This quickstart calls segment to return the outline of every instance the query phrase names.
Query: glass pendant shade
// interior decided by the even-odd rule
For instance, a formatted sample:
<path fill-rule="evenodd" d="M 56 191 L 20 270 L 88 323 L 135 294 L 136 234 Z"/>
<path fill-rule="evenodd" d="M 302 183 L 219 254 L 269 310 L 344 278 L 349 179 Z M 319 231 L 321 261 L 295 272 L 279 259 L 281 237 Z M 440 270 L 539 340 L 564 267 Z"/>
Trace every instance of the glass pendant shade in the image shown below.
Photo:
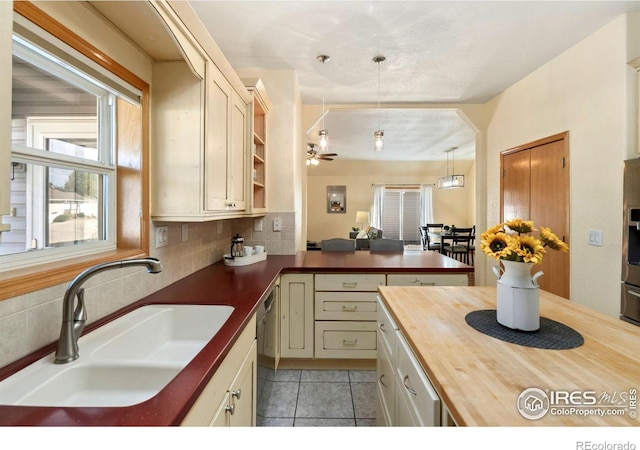
<path fill-rule="evenodd" d="M 328 149 L 329 141 L 328 130 L 324 129 L 319 131 L 319 150 L 322 152 L 326 152 Z"/>
<path fill-rule="evenodd" d="M 374 132 L 374 151 L 382 151 L 384 148 L 384 134 L 383 130 L 379 130 Z"/>

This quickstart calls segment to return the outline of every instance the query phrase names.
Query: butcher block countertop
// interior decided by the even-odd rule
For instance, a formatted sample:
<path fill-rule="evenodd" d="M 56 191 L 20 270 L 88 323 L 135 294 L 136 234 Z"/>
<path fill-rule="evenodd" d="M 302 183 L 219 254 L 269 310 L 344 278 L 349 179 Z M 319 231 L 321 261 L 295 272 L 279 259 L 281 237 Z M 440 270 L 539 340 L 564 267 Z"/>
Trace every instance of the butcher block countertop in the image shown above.
<path fill-rule="evenodd" d="M 295 255 L 269 255 L 265 261 L 245 266 L 231 267 L 218 262 L 172 284 L 108 316 L 88 324 L 85 334 L 141 306 L 152 304 L 221 304 L 234 306 L 234 311 L 222 328 L 192 361 L 163 389 L 154 397 L 140 404 L 124 407 L 68 407 L 56 408 L 0 405 L 0 425 L 74 425 L 103 426 L 126 425 L 159 426 L 178 425 L 182 420 L 217 369 L 257 309 L 258 304 L 268 293 L 281 273 L 352 272 L 413 273 L 453 272 L 458 273 L 471 273 L 473 268 L 434 252 L 422 252 L 399 254 L 371 254 L 366 251 L 352 252 L 299 252 Z M 0 369 L 0 381 L 44 356 L 52 355 L 56 346 L 55 342 Z"/>
<path fill-rule="evenodd" d="M 640 426 L 636 396 L 640 383 L 640 331 L 637 327 L 540 290 L 540 315 L 570 327 L 584 336 L 584 345 L 566 350 L 546 350 L 508 343 L 477 331 L 466 323 L 465 317 L 470 311 L 495 309 L 496 288 L 492 287 L 379 287 L 382 298 L 457 425 L 479 426 Z M 571 393 L 573 400 L 550 401 L 548 412 L 541 419 L 533 420 L 523 417 L 517 409 L 518 396 L 527 388 L 539 388 L 551 398 Z M 613 410 L 620 411 L 623 415 L 611 415 Z"/>

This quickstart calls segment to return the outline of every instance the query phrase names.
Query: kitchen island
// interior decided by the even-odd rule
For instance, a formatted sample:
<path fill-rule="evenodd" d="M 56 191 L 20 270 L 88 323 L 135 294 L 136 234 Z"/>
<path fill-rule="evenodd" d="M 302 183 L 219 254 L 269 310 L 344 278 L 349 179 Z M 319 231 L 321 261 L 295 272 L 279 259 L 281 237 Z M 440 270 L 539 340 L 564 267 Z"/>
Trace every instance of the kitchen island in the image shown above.
<path fill-rule="evenodd" d="M 443 273 L 470 274 L 474 268 L 433 252 L 398 254 L 371 254 L 367 252 L 340 253 L 326 252 L 301 252 L 289 256 L 269 255 L 265 261 L 246 266 L 230 267 L 218 262 L 176 282 L 169 286 L 87 326 L 85 334 L 141 306 L 152 304 L 220 304 L 233 306 L 234 310 L 227 321 L 213 338 L 187 366 L 155 396 L 143 403 L 124 407 L 39 407 L 0 405 L 0 426 L 38 425 L 42 426 L 63 425 L 107 426 L 122 425 L 165 426 L 181 424 L 209 382 L 252 320 L 261 301 L 266 297 L 281 274 L 292 273 L 340 272 L 417 273 Z M 52 356 L 57 343 L 51 344 L 5 367 L 0 369 L 0 381 L 44 356 Z"/>
<path fill-rule="evenodd" d="M 540 315 L 570 327 L 583 336 L 585 342 L 577 348 L 558 350 L 534 348 L 505 342 L 478 331 L 466 323 L 465 316 L 472 311 L 495 309 L 496 290 L 492 287 L 379 287 L 382 301 L 419 362 L 448 413 L 458 426 L 638 426 L 637 390 L 640 385 L 640 333 L 638 327 L 571 302 L 544 291 L 540 292 Z M 550 399 L 545 415 L 537 419 L 525 418 L 518 410 L 518 397 L 529 388 L 538 388 Z"/>

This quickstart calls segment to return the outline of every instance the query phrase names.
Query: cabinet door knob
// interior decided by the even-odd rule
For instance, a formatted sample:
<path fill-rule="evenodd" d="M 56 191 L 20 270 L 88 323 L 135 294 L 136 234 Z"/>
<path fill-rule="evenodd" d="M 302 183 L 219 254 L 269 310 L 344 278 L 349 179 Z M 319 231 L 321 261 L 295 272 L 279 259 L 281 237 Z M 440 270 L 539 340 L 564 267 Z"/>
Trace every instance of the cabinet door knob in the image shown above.
<path fill-rule="evenodd" d="M 239 399 L 241 398 L 241 389 L 237 389 L 239 390 L 231 391 L 231 396 L 236 398 Z"/>
<path fill-rule="evenodd" d="M 230 404 L 232 405 L 228 405 L 225 407 L 225 411 L 231 413 L 229 414 L 233 415 L 235 411 L 235 404 Z"/>
<path fill-rule="evenodd" d="M 381 374 L 379 380 L 380 382 L 383 386 L 388 388 L 389 386 L 383 381 L 384 375 L 385 374 Z"/>
<path fill-rule="evenodd" d="M 380 323 L 379 325 L 379 329 L 384 333 L 388 333 L 387 332 L 384 325 L 385 325 L 384 323 Z"/>

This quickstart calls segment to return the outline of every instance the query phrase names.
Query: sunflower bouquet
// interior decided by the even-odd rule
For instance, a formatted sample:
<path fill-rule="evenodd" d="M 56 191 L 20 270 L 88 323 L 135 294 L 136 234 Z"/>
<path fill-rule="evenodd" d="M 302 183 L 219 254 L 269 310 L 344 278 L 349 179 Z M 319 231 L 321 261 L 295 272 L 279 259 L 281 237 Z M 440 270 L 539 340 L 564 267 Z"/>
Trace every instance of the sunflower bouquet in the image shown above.
<path fill-rule="evenodd" d="M 481 250 L 486 254 L 496 259 L 538 264 L 541 263 L 546 247 L 559 251 L 568 252 L 568 245 L 560 239 L 548 228 L 540 227 L 540 239 L 528 234 L 534 231 L 534 222 L 520 219 L 514 219 L 490 228 L 481 234 Z"/>

